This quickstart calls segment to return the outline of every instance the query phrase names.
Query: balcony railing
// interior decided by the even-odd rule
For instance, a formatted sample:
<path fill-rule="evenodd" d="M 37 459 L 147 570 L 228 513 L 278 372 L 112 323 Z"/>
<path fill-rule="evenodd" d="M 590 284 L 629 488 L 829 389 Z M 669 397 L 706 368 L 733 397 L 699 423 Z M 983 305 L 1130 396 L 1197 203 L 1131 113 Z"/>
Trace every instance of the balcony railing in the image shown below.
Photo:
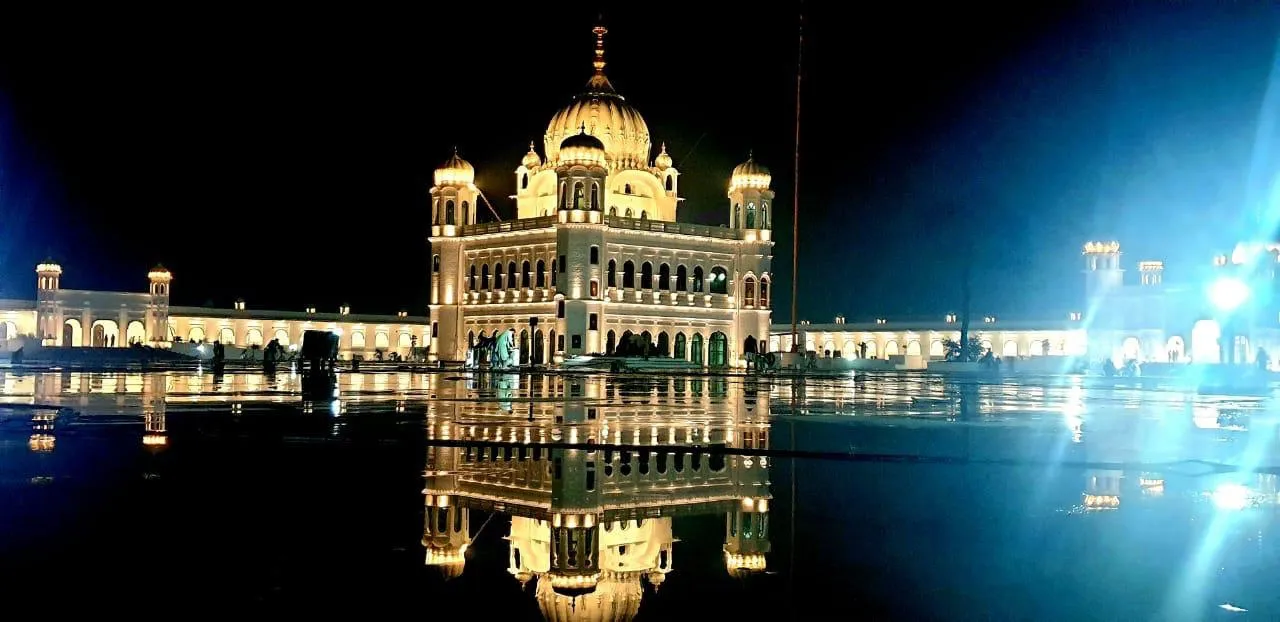
<path fill-rule="evenodd" d="M 604 223 L 608 226 L 615 228 L 664 233 L 710 237 L 721 239 L 740 239 L 740 231 L 724 227 L 716 227 L 686 223 L 670 222 L 614 216 L 605 216 Z"/>
<path fill-rule="evenodd" d="M 558 220 L 557 216 L 546 216 L 536 218 L 520 219 L 497 222 L 480 223 L 462 227 L 461 235 L 479 235 L 548 228 L 554 226 Z"/>

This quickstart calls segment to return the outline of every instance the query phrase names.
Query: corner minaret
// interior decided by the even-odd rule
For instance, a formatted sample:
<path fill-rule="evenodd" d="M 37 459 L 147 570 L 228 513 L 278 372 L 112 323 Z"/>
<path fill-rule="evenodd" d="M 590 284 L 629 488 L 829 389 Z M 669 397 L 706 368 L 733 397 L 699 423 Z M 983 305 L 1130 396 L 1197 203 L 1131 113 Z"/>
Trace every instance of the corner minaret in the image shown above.
<path fill-rule="evenodd" d="M 1109 242 L 1087 242 L 1083 248 L 1083 256 L 1085 260 L 1085 275 L 1086 295 L 1091 306 L 1098 297 L 1106 295 L 1110 291 L 1120 288 L 1123 284 L 1123 271 L 1120 267 L 1120 246 L 1117 241 Z"/>
<path fill-rule="evenodd" d="M 752 153 L 747 161 L 734 168 L 727 193 L 730 204 L 730 227 L 734 229 L 771 229 L 771 211 L 774 194 L 770 189 L 771 175 L 767 168 L 755 162 Z"/>
<path fill-rule="evenodd" d="M 172 279 L 172 273 L 162 265 L 157 264 L 148 274 L 150 299 L 148 305 L 146 320 L 147 339 L 152 345 L 167 344 L 169 340 L 168 319 L 170 299 L 170 286 Z"/>
<path fill-rule="evenodd" d="M 458 337 L 461 299 L 465 294 L 462 271 L 461 243 L 458 236 L 464 233 L 466 227 L 475 225 L 479 191 L 474 183 L 475 171 L 472 165 L 460 157 L 455 149 L 453 156 L 434 171 L 434 185 L 430 188 L 431 206 L 431 228 L 428 240 L 432 251 L 430 270 L 431 285 L 430 296 L 431 330 L 428 343 L 430 360 L 460 360 L 463 355 Z M 441 352 L 439 345 L 454 344 L 449 352 Z"/>
<path fill-rule="evenodd" d="M 37 297 L 37 332 L 42 344 L 47 345 L 72 345 L 58 343 L 61 336 L 61 329 L 63 322 L 61 309 L 57 299 L 57 293 L 60 288 L 60 277 L 62 273 L 62 267 L 50 258 L 37 265 L 36 270 L 38 278 Z"/>

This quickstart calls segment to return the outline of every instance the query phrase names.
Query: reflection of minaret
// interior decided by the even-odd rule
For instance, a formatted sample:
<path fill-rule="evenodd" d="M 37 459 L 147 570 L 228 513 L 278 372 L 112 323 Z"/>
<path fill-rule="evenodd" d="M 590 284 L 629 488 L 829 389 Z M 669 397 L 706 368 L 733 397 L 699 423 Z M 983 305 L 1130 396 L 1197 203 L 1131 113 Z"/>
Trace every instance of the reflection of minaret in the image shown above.
<path fill-rule="evenodd" d="M 1119 470 L 1087 470 L 1086 475 L 1086 486 L 1083 496 L 1083 505 L 1088 510 L 1105 510 L 1118 508 L 1120 504 L 1120 482 L 1123 472 Z"/>
<path fill-rule="evenodd" d="M 144 446 L 161 447 L 167 445 L 166 404 L 166 375 L 157 373 L 148 374 L 144 387 L 143 398 L 144 434 L 142 440 Z"/>
<path fill-rule="evenodd" d="M 766 556 L 772 547 L 769 538 L 769 513 L 771 497 L 766 457 L 733 456 L 730 461 L 737 476 L 736 491 L 740 500 L 736 506 L 726 514 L 726 527 L 724 547 L 726 569 L 731 576 L 737 577 L 764 571 L 767 564 Z M 744 449 L 768 449 L 770 445 L 768 417 L 769 413 L 767 394 L 758 398 L 754 384 L 747 384 L 744 388 L 742 403 L 738 409 L 739 419 L 737 445 Z M 757 411 L 753 406 L 757 399 L 763 400 L 763 407 Z"/>
<path fill-rule="evenodd" d="M 462 574 L 465 564 L 465 553 L 471 541 L 469 526 L 469 510 L 459 506 L 455 493 L 457 489 L 457 476 L 456 471 L 459 448 L 435 446 L 428 449 L 428 461 L 424 476 L 424 531 L 422 543 L 425 549 L 425 564 L 439 568 L 445 578 L 454 578 Z M 447 422 L 440 431 L 441 438 L 448 438 L 450 431 Z M 435 436 L 435 426 L 429 426 L 429 435 Z"/>

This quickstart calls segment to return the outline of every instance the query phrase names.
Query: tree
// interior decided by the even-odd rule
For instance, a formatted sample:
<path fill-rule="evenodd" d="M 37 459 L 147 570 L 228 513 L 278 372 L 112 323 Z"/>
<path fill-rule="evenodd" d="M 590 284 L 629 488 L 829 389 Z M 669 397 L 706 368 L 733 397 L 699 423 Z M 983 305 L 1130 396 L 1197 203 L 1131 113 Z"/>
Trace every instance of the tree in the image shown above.
<path fill-rule="evenodd" d="M 980 341 L 976 336 L 968 338 L 969 348 L 962 348 L 959 342 L 949 339 L 944 339 L 943 344 L 945 356 L 945 360 L 950 361 L 971 362 L 977 360 L 982 351 L 982 345 Z"/>

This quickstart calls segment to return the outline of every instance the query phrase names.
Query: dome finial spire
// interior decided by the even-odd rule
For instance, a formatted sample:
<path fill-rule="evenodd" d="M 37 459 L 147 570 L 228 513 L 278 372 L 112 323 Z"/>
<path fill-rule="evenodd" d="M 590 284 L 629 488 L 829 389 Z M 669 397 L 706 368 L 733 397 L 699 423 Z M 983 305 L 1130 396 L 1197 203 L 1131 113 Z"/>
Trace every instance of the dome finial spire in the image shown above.
<path fill-rule="evenodd" d="M 602 76 L 606 65 L 604 58 L 604 36 L 609 31 L 602 23 L 598 23 L 592 30 L 596 37 L 596 41 L 593 64 L 595 75 Z M 601 18 L 598 22 L 602 22 Z"/>

